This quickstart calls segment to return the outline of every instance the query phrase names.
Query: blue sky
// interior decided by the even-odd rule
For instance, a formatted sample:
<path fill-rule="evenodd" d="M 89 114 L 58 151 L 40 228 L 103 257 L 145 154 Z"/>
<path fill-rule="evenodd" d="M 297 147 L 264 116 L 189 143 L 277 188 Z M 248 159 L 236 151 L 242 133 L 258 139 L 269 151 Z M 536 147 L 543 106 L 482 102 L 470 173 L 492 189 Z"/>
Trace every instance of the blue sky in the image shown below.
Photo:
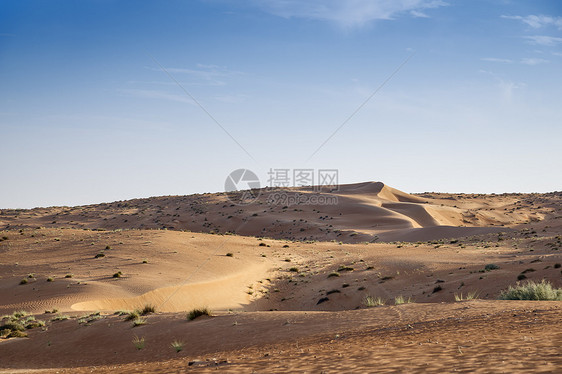
<path fill-rule="evenodd" d="M 234 169 L 247 168 L 257 173 L 265 185 L 270 168 L 338 169 L 340 184 L 376 180 L 408 192 L 438 191 L 459 192 L 540 192 L 562 190 L 562 5 L 554 1 L 298 0 L 85 1 L 0 1 L 0 153 L 2 176 L 0 183 L 0 208 L 83 204 L 151 196 L 223 191 L 226 176 Z M 311 154 L 402 64 L 398 72 L 310 159 Z"/>

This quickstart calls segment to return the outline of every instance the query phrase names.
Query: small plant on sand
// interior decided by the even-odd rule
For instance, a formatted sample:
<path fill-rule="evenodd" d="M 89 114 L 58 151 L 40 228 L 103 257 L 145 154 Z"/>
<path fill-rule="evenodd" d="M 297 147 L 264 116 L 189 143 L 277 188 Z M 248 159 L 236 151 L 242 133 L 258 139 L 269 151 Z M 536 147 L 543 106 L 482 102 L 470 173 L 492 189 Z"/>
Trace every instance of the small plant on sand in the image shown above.
<path fill-rule="evenodd" d="M 385 301 L 380 297 L 375 297 L 377 298 L 370 296 L 366 296 L 363 301 L 364 305 L 367 307 L 373 307 L 385 305 Z"/>
<path fill-rule="evenodd" d="M 53 282 L 54 281 L 54 277 L 52 276 L 51 276 L 47 278 L 47 282 Z"/>
<path fill-rule="evenodd" d="M 469 291 L 466 296 L 463 296 L 462 292 L 459 294 L 455 294 L 454 297 L 456 302 L 461 301 L 477 299 L 479 295 L 476 291 Z"/>
<path fill-rule="evenodd" d="M 411 303 L 413 302 L 411 298 L 412 297 L 405 298 L 402 295 L 398 295 L 400 296 L 395 297 L 395 305 L 397 305 Z"/>
<path fill-rule="evenodd" d="M 4 324 L 0 326 L 0 337 L 6 338 L 15 337 L 24 337 L 17 333 L 24 333 L 22 332 L 26 330 L 25 329 L 24 325 L 20 322 L 16 320 L 17 321 L 8 321 L 4 323 Z M 25 336 L 27 336 L 26 333 Z"/>
<path fill-rule="evenodd" d="M 57 315 L 50 320 L 52 321 L 59 321 L 66 320 L 70 318 L 68 315 L 59 314 Z"/>
<path fill-rule="evenodd" d="M 145 341 L 144 337 L 139 338 L 138 336 L 135 336 L 132 341 L 133 344 L 136 349 L 139 350 L 143 349 L 145 346 Z"/>
<path fill-rule="evenodd" d="M 227 255 L 225 256 L 229 257 L 233 257 L 233 253 L 229 252 L 225 254 Z"/>
<path fill-rule="evenodd" d="M 291 272 L 297 272 L 300 270 L 296 267 L 292 267 L 288 270 Z"/>
<path fill-rule="evenodd" d="M 500 293 L 499 299 L 506 300 L 539 300 L 558 301 L 562 301 L 562 289 L 553 288 L 551 284 L 547 281 L 543 280 L 541 282 L 537 283 L 533 281 L 529 281 L 523 284 L 519 284 L 515 287 L 509 286 L 509 288 Z"/>
<path fill-rule="evenodd" d="M 74 276 L 71 274 L 66 274 L 64 278 L 71 278 Z"/>
<path fill-rule="evenodd" d="M 344 271 L 353 271 L 354 269 L 355 268 L 345 265 L 341 265 L 338 269 L 337 271 L 339 272 Z"/>
<path fill-rule="evenodd" d="M 178 353 L 183 349 L 184 343 L 176 340 L 171 343 L 171 347 Z"/>
<path fill-rule="evenodd" d="M 100 258 L 105 257 L 105 254 L 100 252 L 101 253 L 96 254 L 95 257 L 96 258 Z"/>
<path fill-rule="evenodd" d="M 156 307 L 150 304 L 146 304 L 140 312 L 140 315 L 144 315 L 142 316 L 148 315 L 156 312 Z"/>
<path fill-rule="evenodd" d="M 31 329 L 45 326 L 45 322 L 41 320 L 37 320 L 34 318 L 33 318 L 25 321 L 25 328 L 27 329 Z"/>
<path fill-rule="evenodd" d="M 212 315 L 210 310 L 209 309 L 205 307 L 206 308 L 197 308 L 190 311 L 187 315 L 187 319 L 191 321 L 201 316 L 207 315 L 205 316 L 210 316 Z"/>
<path fill-rule="evenodd" d="M 145 318 L 139 317 L 133 320 L 133 327 L 136 327 L 141 325 L 145 325 L 147 322 Z"/>
<path fill-rule="evenodd" d="M 119 271 L 113 274 L 113 278 L 121 278 L 123 274 L 121 273 L 123 272 Z"/>
<path fill-rule="evenodd" d="M 500 269 L 500 267 L 498 265 L 494 264 L 487 264 L 486 266 L 485 264 L 484 271 L 490 271 Z"/>
<path fill-rule="evenodd" d="M 29 315 L 30 313 L 24 310 L 20 310 L 18 311 L 14 311 L 11 316 L 11 319 L 18 319 Z"/>
<path fill-rule="evenodd" d="M 333 272 L 329 274 L 328 273 L 328 278 L 333 277 L 339 277 L 340 275 L 340 273 L 338 272 Z"/>
<path fill-rule="evenodd" d="M 27 278 L 22 278 L 24 279 L 20 280 L 19 284 L 22 285 L 24 285 L 28 283 L 28 282 Z"/>
<path fill-rule="evenodd" d="M 139 318 L 140 316 L 140 311 L 139 313 L 138 309 L 127 314 L 126 318 L 125 316 L 125 321 L 131 321 Z"/>

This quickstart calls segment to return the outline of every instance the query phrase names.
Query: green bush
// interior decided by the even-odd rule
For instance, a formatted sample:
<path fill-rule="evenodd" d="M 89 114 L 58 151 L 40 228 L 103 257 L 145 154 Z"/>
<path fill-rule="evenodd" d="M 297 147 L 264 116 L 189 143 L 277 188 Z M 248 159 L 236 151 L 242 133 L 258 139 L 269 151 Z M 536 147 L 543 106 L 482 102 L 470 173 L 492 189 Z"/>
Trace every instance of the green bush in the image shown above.
<path fill-rule="evenodd" d="M 499 298 L 503 300 L 547 300 L 562 301 L 562 289 L 555 289 L 549 282 L 542 280 L 539 284 L 533 281 L 529 281 L 515 287 L 510 286 L 507 290 L 501 292 Z"/>
<path fill-rule="evenodd" d="M 187 315 L 187 319 L 191 321 L 201 316 L 205 315 L 210 316 L 212 315 L 210 310 L 207 308 L 198 308 L 191 310 Z"/>

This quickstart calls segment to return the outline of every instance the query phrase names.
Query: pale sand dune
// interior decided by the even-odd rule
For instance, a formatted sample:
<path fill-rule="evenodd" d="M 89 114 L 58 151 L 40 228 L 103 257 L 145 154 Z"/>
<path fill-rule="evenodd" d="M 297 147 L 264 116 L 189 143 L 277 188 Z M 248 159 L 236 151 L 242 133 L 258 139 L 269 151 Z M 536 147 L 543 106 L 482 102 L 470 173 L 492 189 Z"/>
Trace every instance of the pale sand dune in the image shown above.
<path fill-rule="evenodd" d="M 178 312 L 205 307 L 215 310 L 240 309 L 250 302 L 250 297 L 246 293 L 248 284 L 252 284 L 266 275 L 269 268 L 269 264 L 261 264 L 252 266 L 244 266 L 243 272 L 231 274 L 227 277 L 220 278 L 220 274 L 215 281 L 192 283 L 170 287 L 158 288 L 138 296 L 126 298 L 107 298 L 72 304 L 71 309 L 77 311 L 87 311 L 98 310 L 102 311 L 131 310 L 147 305 L 157 306 L 160 312 Z"/>

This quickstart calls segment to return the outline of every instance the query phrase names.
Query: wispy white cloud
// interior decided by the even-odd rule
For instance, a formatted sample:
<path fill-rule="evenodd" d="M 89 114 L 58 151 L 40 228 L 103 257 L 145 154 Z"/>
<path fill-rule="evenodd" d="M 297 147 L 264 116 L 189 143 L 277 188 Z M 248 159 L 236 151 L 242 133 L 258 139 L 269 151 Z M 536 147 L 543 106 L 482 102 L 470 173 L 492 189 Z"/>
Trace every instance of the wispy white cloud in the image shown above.
<path fill-rule="evenodd" d="M 503 63 L 513 63 L 513 60 L 509 59 L 499 58 L 487 57 L 485 58 L 481 58 L 482 61 L 494 62 Z"/>
<path fill-rule="evenodd" d="M 533 36 L 525 36 L 524 38 L 528 40 L 531 44 L 535 44 L 545 46 L 554 46 L 560 43 L 562 43 L 562 37 L 557 37 L 541 35 L 535 35 Z"/>
<path fill-rule="evenodd" d="M 390 20 L 402 14 L 410 14 L 416 17 L 428 17 L 423 11 L 449 5 L 445 2 L 440 0 L 254 0 L 254 3 L 266 11 L 275 15 L 287 18 L 295 17 L 324 20 L 334 22 L 346 27 L 361 26 L 371 21 L 378 20 Z"/>
<path fill-rule="evenodd" d="M 518 61 L 515 61 L 511 59 L 497 58 L 491 57 L 487 57 L 485 58 L 481 58 L 482 61 L 510 64 L 515 62 L 526 65 L 536 65 L 550 62 L 549 60 L 538 58 L 522 58 Z"/>
<path fill-rule="evenodd" d="M 409 12 L 411 13 L 410 14 L 415 17 L 420 18 L 431 18 L 427 14 L 421 11 L 417 10 L 413 10 Z"/>
<path fill-rule="evenodd" d="M 522 58 L 520 62 L 521 64 L 528 65 L 537 65 L 550 62 L 549 61 L 549 60 L 538 58 Z"/>
<path fill-rule="evenodd" d="M 518 20 L 524 23 L 533 28 L 540 28 L 548 26 L 554 26 L 558 28 L 558 29 L 562 29 L 562 17 L 555 17 L 543 15 L 514 16 L 502 15 L 501 18 L 509 19 Z"/>

